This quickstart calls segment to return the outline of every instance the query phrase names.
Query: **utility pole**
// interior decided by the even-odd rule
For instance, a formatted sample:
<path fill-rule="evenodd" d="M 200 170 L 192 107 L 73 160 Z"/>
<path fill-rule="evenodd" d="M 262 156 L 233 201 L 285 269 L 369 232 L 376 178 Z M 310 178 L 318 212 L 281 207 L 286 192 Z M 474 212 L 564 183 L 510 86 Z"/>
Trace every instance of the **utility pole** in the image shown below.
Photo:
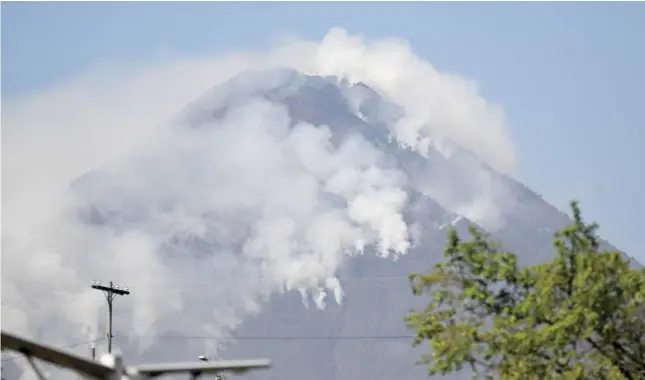
<path fill-rule="evenodd" d="M 120 295 L 122 296 L 130 294 L 129 289 L 118 285 L 114 285 L 111 280 L 108 286 L 101 285 L 99 281 L 93 281 L 90 288 L 103 291 L 106 298 L 108 307 L 107 320 L 107 334 L 106 334 L 108 341 L 108 353 L 111 353 L 112 347 L 112 323 L 113 301 L 116 295 Z"/>

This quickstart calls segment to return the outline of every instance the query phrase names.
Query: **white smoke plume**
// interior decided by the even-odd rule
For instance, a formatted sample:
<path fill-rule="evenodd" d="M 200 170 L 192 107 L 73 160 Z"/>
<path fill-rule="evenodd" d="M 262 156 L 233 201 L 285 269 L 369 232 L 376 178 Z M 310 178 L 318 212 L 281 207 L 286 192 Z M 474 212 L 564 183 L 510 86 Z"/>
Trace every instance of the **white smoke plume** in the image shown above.
<path fill-rule="evenodd" d="M 279 105 L 252 98 L 223 119 L 195 130 L 173 121 L 183 108 L 207 90 L 243 71 L 287 66 L 308 74 L 335 75 L 366 83 L 402 107 L 406 116 L 390 130 L 397 141 L 426 155 L 428 144 L 456 144 L 472 151 L 493 168 L 509 173 L 516 161 L 500 109 L 488 104 L 469 81 L 439 72 L 412 53 L 406 43 L 397 39 L 369 41 L 334 28 L 320 41 L 287 40 L 265 52 L 237 52 L 225 56 L 199 60 L 178 59 L 152 65 L 104 65 L 65 84 L 22 98 L 2 101 L 2 328 L 59 345 L 85 340 L 88 325 L 94 328 L 104 312 L 104 298 L 88 287 L 92 280 L 115 281 L 129 285 L 133 294 L 117 301 L 124 311 L 115 321 L 117 330 L 143 344 L 154 344 L 153 337 L 174 328 L 184 334 L 222 335 L 232 332 L 246 316 L 259 312 L 265 299 L 273 293 L 297 289 L 322 308 L 328 292 L 340 303 L 343 293 L 335 274 L 347 258 L 372 243 L 382 257 L 407 253 L 409 230 L 401 217 L 408 177 L 383 165 L 383 153 L 359 136 L 333 147 L 326 127 L 301 124 L 291 129 L 288 112 Z M 421 188 L 431 194 L 445 194 L 443 203 L 468 217 L 485 219 L 494 203 L 456 204 L 448 189 L 422 184 Z M 92 204 L 102 211 L 96 218 L 111 218 L 110 228 L 84 224 L 77 211 Z"/>

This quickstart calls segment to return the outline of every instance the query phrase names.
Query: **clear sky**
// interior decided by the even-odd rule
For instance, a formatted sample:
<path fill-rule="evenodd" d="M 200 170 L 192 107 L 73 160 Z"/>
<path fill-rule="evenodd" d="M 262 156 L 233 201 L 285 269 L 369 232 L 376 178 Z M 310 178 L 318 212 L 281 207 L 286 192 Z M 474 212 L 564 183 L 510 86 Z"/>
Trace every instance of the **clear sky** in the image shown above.
<path fill-rule="evenodd" d="M 600 222 L 603 236 L 645 264 L 645 234 L 642 230 L 645 210 L 645 126 L 645 3 L 321 3 L 178 3 L 143 2 L 131 3 L 49 3 L 2 3 L 2 99 L 29 94 L 65 81 L 101 62 L 119 60 L 137 61 L 157 59 L 167 52 L 197 57 L 235 50 L 264 47 L 276 33 L 289 32 L 305 38 L 319 39 L 332 27 L 337 26 L 370 37 L 399 36 L 409 41 L 415 53 L 440 68 L 477 80 L 485 97 L 503 105 L 520 160 L 518 178 L 563 210 L 571 198 L 579 199 L 587 216 Z"/>

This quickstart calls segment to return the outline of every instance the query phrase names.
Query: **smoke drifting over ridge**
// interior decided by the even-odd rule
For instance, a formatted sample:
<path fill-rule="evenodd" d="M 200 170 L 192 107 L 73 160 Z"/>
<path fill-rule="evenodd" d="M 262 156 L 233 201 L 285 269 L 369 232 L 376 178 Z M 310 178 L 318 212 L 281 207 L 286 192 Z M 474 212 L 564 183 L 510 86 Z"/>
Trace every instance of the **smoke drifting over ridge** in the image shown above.
<path fill-rule="evenodd" d="M 259 311 L 266 298 L 279 291 L 299 290 L 321 308 L 328 293 L 340 303 L 343 292 L 335 274 L 344 261 L 370 243 L 378 246 L 380 256 L 405 254 L 409 247 L 409 230 L 400 213 L 406 201 L 405 187 L 413 185 L 434 195 L 444 194 L 444 205 L 474 219 L 495 211 L 489 194 L 483 194 L 472 216 L 467 205 L 451 204 L 450 190 L 431 178 L 412 179 L 388 166 L 380 149 L 357 135 L 334 147 L 327 128 L 301 123 L 290 129 L 292 122 L 282 105 L 251 98 L 220 120 L 200 129 L 178 128 L 180 111 L 205 91 L 246 70 L 289 67 L 307 74 L 342 76 L 353 82 L 363 82 L 400 106 L 405 116 L 389 130 L 398 142 L 425 155 L 430 144 L 445 152 L 453 143 L 472 151 L 497 171 L 512 172 L 516 154 L 505 130 L 503 114 L 479 96 L 473 83 L 438 71 L 414 55 L 403 40 L 367 41 L 334 28 L 320 42 L 293 40 L 261 53 L 239 53 L 207 60 L 179 60 L 151 67 L 111 68 L 89 73 L 68 84 L 25 98 L 3 103 L 2 328 L 59 345 L 86 340 L 85 330 L 102 317 L 104 299 L 89 289 L 91 280 L 115 280 L 132 287 L 132 295 L 119 301 L 125 311 L 115 320 L 117 331 L 142 338 L 139 344 L 151 343 L 150 337 L 174 328 L 185 334 L 221 335 L 230 332 L 247 316 Z M 482 189 L 488 189 L 486 174 L 482 174 Z M 78 209 L 87 211 L 81 219 Z"/>

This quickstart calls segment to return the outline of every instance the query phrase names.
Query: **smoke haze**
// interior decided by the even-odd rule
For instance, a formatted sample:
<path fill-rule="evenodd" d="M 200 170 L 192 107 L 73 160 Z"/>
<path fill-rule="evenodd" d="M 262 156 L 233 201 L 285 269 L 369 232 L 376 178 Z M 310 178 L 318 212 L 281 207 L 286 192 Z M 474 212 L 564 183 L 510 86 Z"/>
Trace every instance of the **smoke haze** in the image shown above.
<path fill-rule="evenodd" d="M 292 290 L 300 291 L 308 304 L 324 307 L 326 301 L 342 302 L 343 292 L 335 273 L 350 256 L 362 253 L 362 246 L 373 245 L 384 259 L 408 252 L 410 228 L 402 218 L 407 186 L 414 186 L 454 211 L 490 227 L 501 222 L 496 203 L 500 196 L 490 184 L 490 175 L 479 164 L 463 163 L 463 171 L 451 175 L 470 177 L 482 194 L 475 203 L 461 204 L 439 177 L 410 178 L 388 165 L 381 149 L 357 134 L 334 146 L 327 127 L 293 122 L 283 105 L 252 97 L 209 125 L 191 129 L 178 115 L 204 92 L 243 71 L 286 67 L 317 75 L 334 75 L 364 83 L 401 107 L 405 116 L 389 127 L 396 141 L 426 156 L 431 145 L 449 157 L 451 146 L 467 148 L 493 169 L 510 174 L 515 164 L 515 152 L 507 134 L 503 113 L 477 94 L 476 86 L 467 80 L 438 72 L 428 63 L 415 56 L 405 41 L 394 39 L 370 41 L 335 28 L 320 41 L 288 40 L 264 52 L 241 52 L 203 60 L 177 59 L 153 65 L 106 65 L 59 86 L 19 99 L 3 100 L 2 183 L 2 328 L 59 346 L 86 340 L 88 328 L 96 335 L 104 314 L 104 298 L 88 287 L 92 280 L 114 280 L 130 287 L 133 294 L 117 301 L 123 311 L 115 321 L 115 327 L 143 348 L 154 343 L 153 337 L 175 328 L 185 335 L 221 335 L 231 333 L 245 318 L 258 312 L 271 294 Z"/>

